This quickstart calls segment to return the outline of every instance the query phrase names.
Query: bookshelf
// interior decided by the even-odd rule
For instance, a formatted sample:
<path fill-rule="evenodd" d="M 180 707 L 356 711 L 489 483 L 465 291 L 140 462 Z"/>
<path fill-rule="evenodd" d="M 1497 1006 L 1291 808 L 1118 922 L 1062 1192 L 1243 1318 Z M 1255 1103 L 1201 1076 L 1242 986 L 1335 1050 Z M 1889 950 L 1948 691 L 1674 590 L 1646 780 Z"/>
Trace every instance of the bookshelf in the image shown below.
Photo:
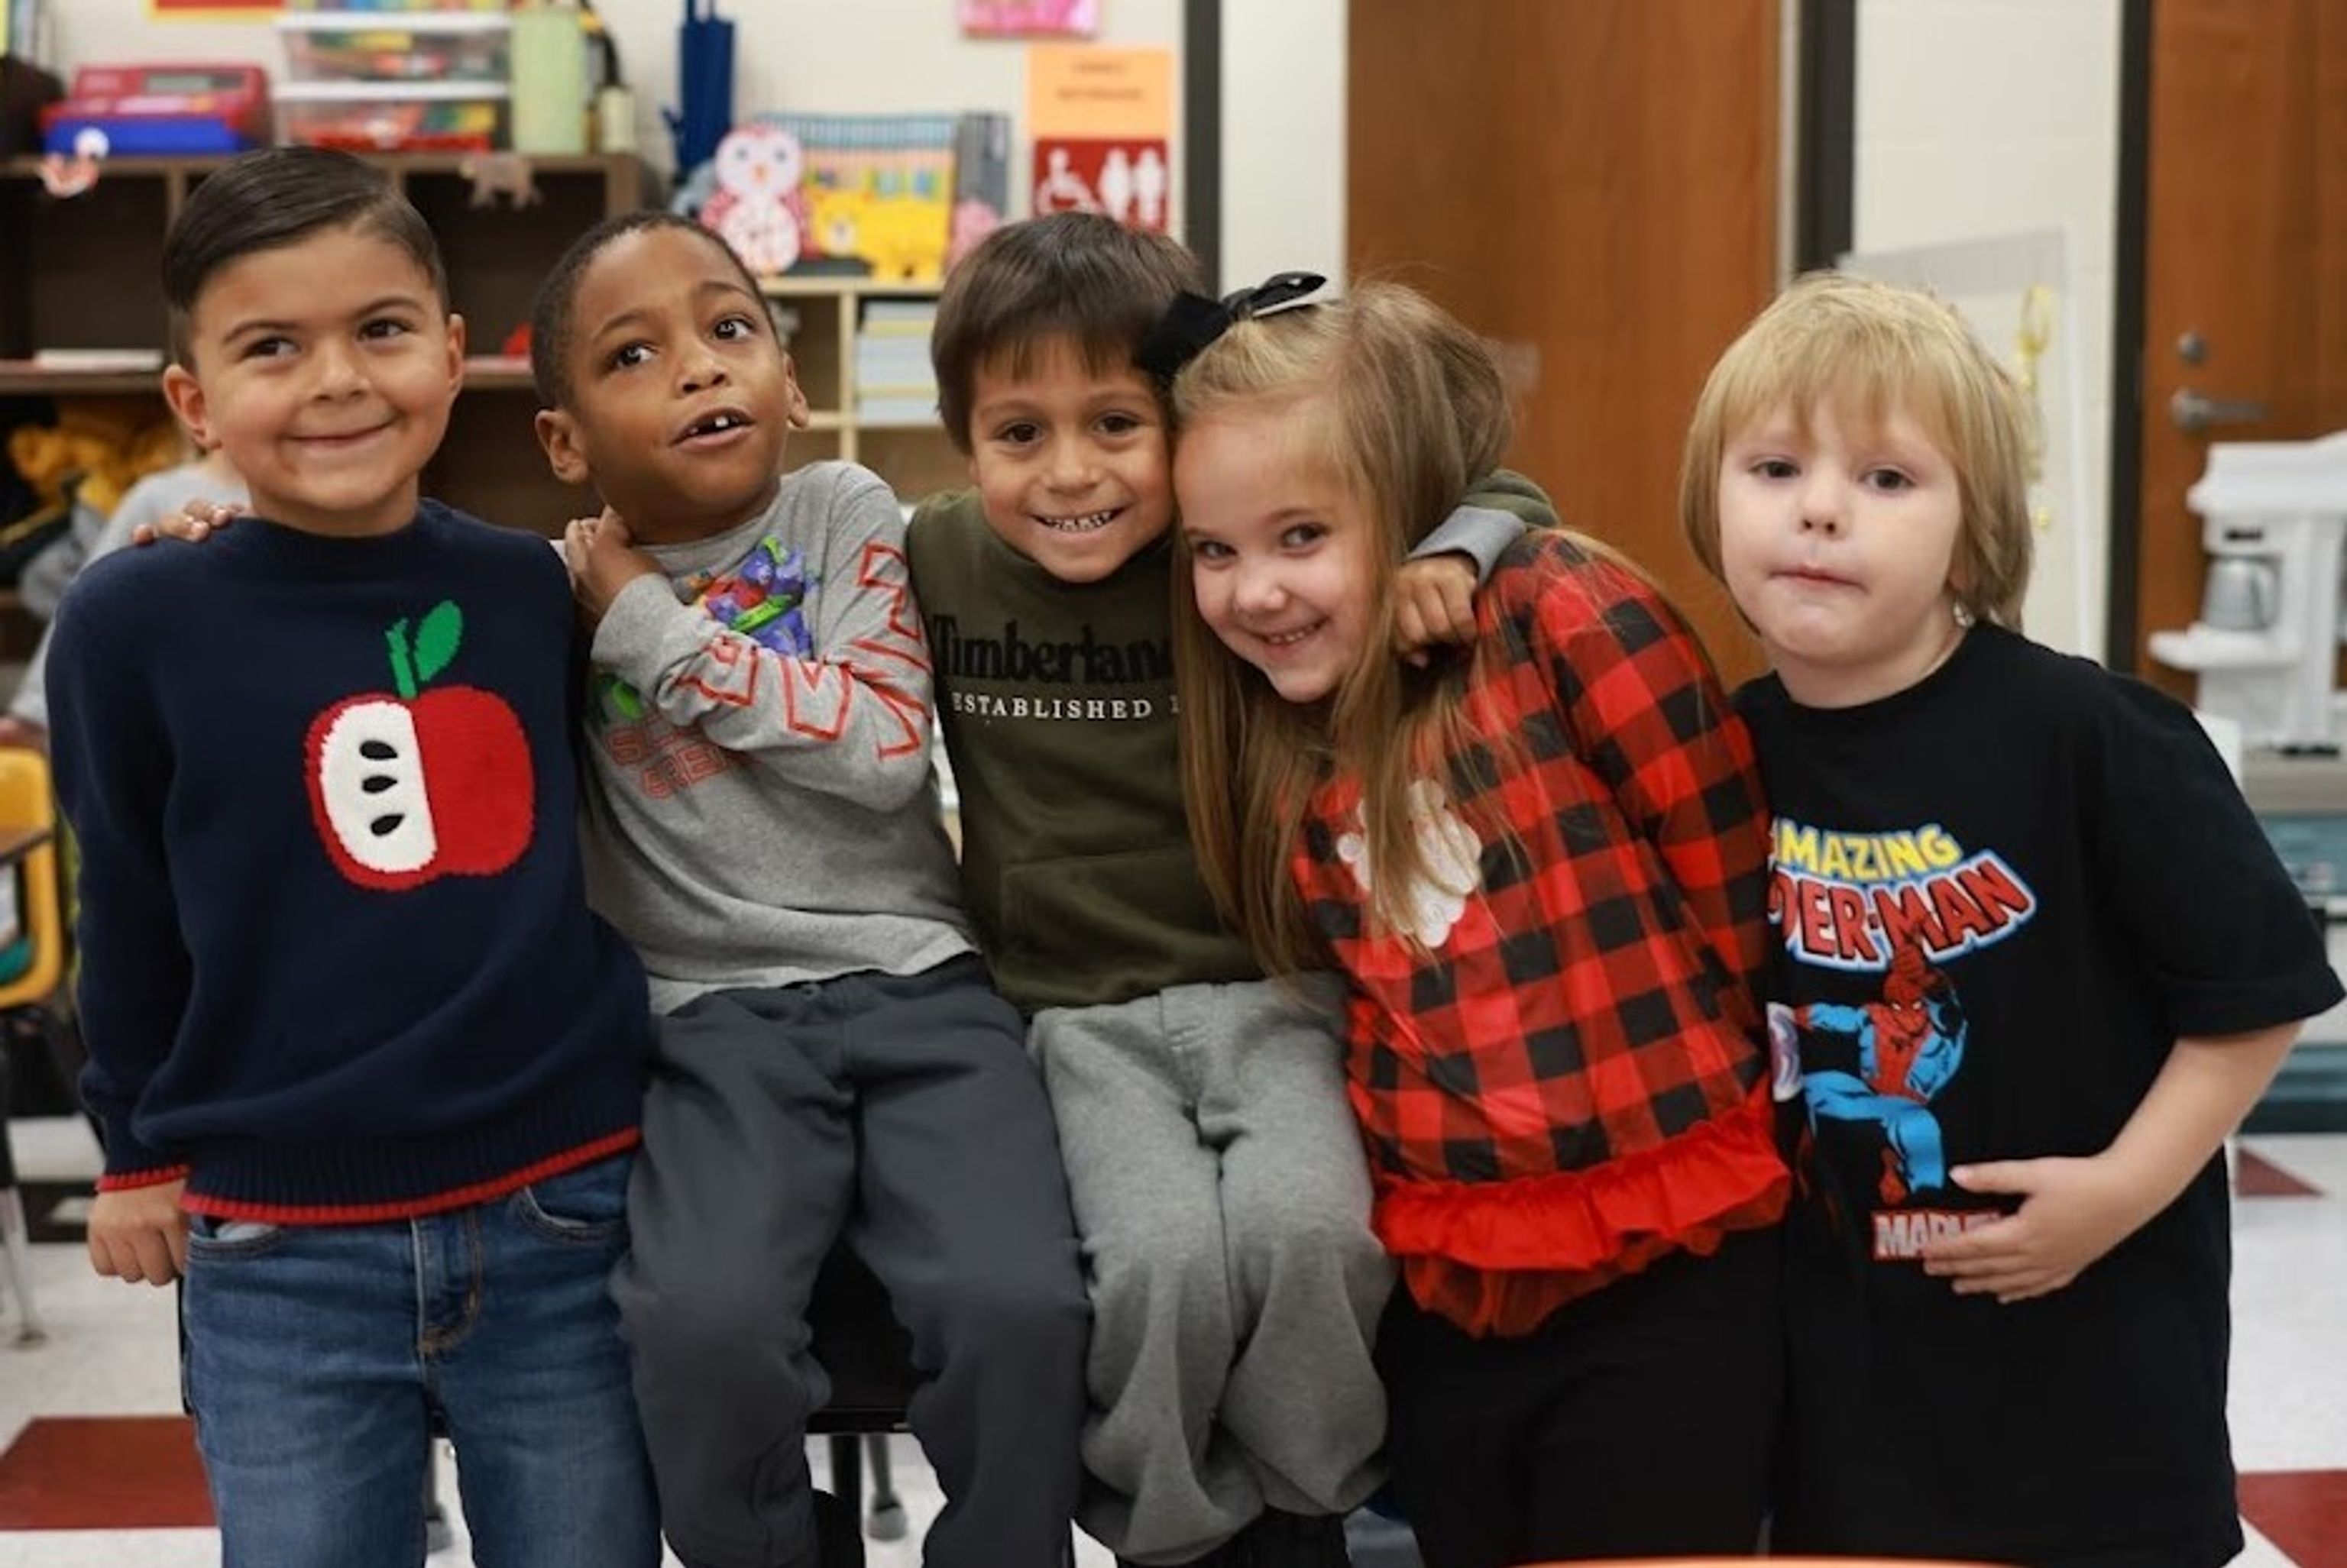
<path fill-rule="evenodd" d="M 812 414 L 810 429 L 794 435 L 790 460 L 794 464 L 830 457 L 858 463 L 879 473 L 908 505 L 935 491 L 968 485 L 967 463 L 950 442 L 934 410 L 935 390 L 928 386 L 928 315 L 934 311 L 938 288 L 847 275 L 791 273 L 764 279 L 761 285 L 771 305 L 791 320 L 788 344 Z M 876 365 L 866 325 L 894 316 L 889 329 L 876 334 L 889 344 L 892 380 L 883 389 L 864 373 Z M 875 393 L 884 390 L 896 394 L 876 406 Z"/>
<path fill-rule="evenodd" d="M 588 493 L 561 485 L 548 473 L 532 430 L 537 403 L 526 362 L 494 352 L 526 317 L 538 283 L 572 239 L 606 215 L 641 208 L 655 194 L 648 170 L 632 156 L 588 155 L 531 158 L 527 162 L 538 199 L 529 206 L 475 205 L 481 165 L 477 155 L 421 153 L 376 156 L 434 229 L 475 356 L 441 451 L 424 476 L 426 492 L 490 520 L 558 535 L 565 520 L 588 509 Z M 44 189 L 36 158 L 0 158 L 0 396 L 159 396 L 155 372 L 120 368 L 64 369 L 39 361 L 43 350 L 162 350 L 166 340 L 165 311 L 157 282 L 163 237 L 190 192 L 223 159 L 190 157 L 110 158 L 95 188 L 77 197 L 54 199 Z"/>
<path fill-rule="evenodd" d="M 591 509 L 589 493 L 559 484 L 546 470 L 532 427 L 538 405 L 526 361 L 494 352 L 525 319 L 538 282 L 571 239 L 605 216 L 642 207 L 658 195 L 648 169 L 631 155 L 547 156 L 526 159 L 539 199 L 527 208 L 475 204 L 477 156 L 420 153 L 376 156 L 435 229 L 472 349 L 464 391 L 440 452 L 424 476 L 426 492 L 490 520 L 558 535 L 566 520 Z M 195 186 L 223 160 L 195 157 L 111 158 L 94 189 L 76 198 L 49 197 L 36 158 L 0 158 L 0 397 L 159 396 L 155 372 L 111 365 L 71 369 L 43 363 L 35 356 L 54 350 L 160 351 L 165 342 L 165 312 L 156 280 L 165 232 Z M 891 417 L 867 418 L 861 410 L 856 343 L 866 311 L 935 306 L 937 288 L 846 275 L 788 274 L 762 281 L 771 303 L 795 319 L 788 343 L 814 414 L 812 428 L 793 437 L 791 463 L 840 457 L 875 469 L 909 503 L 936 490 L 967 484 L 966 468 L 927 402 L 897 400 Z M 909 355 L 926 368 L 926 331 L 901 335 Z"/>

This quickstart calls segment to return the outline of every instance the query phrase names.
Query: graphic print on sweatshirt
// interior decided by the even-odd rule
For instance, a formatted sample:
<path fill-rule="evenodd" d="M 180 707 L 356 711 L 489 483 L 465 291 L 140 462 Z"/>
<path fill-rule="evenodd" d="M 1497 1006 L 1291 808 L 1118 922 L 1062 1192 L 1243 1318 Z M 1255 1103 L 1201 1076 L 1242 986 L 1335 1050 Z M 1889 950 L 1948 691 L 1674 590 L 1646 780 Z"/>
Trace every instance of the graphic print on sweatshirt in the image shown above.
<path fill-rule="evenodd" d="M 1768 914 L 1795 967 L 1791 990 L 1800 999 L 1834 992 L 1838 999 L 1770 1003 L 1769 1030 L 1778 1098 L 1802 1095 L 1811 1150 L 1849 1168 L 1854 1159 L 1873 1189 L 1873 1256 L 1877 1262 L 1912 1262 L 1930 1240 L 1985 1223 L 1999 1215 L 1951 1186 L 1942 1099 L 1962 1075 L 1971 1027 L 1951 963 L 2009 938 L 2027 925 L 2039 909 L 2034 891 L 1993 850 L 1971 851 L 1938 824 L 1893 832 L 1849 833 L 1779 818 L 1774 825 Z M 1865 976 L 1871 983 L 1853 995 L 1845 975 Z"/>
<path fill-rule="evenodd" d="M 699 574 L 678 584 L 687 602 L 705 611 L 719 623 L 777 655 L 794 658 L 811 658 L 816 650 L 805 614 L 815 581 L 807 570 L 803 553 L 770 535 L 758 541 L 742 560 L 723 570 Z M 641 720 L 650 710 L 641 693 L 617 676 L 597 672 L 593 710 L 599 722 Z"/>
<path fill-rule="evenodd" d="M 594 743 L 644 799 L 663 800 L 749 764 L 745 754 L 768 744 L 834 743 L 857 731 L 856 744 L 871 744 L 880 762 L 927 750 L 929 741 L 926 685 L 930 667 L 919 622 L 911 606 L 907 564 L 903 551 L 872 540 L 863 544 L 845 583 L 834 573 L 832 590 L 887 606 L 880 625 L 853 637 L 836 627 L 856 616 L 833 616 L 835 646 L 819 650 L 812 623 L 815 596 L 826 580 L 809 568 L 801 552 L 769 534 L 730 567 L 674 581 L 681 603 L 701 611 L 725 629 L 666 674 L 658 700 L 606 669 L 593 672 L 589 712 Z"/>
<path fill-rule="evenodd" d="M 940 680 L 940 706 L 972 719 L 1054 726 L 1071 723 L 1146 725 L 1179 712 L 1173 692 L 1174 659 L 1170 636 L 1124 636 L 1087 618 L 1070 626 L 1023 624 L 1017 615 L 970 622 L 948 610 L 926 614 L 927 633 Z"/>
<path fill-rule="evenodd" d="M 330 859 L 345 879 L 364 889 L 397 892 L 448 876 L 495 876 L 511 868 L 529 847 L 534 820 L 534 760 L 518 717 L 502 697 L 477 687 L 430 684 L 455 663 L 463 642 L 464 615 L 456 602 L 443 600 L 414 623 L 403 617 L 384 632 L 393 688 L 346 697 L 315 717 L 306 733 L 303 761 L 314 822 Z"/>

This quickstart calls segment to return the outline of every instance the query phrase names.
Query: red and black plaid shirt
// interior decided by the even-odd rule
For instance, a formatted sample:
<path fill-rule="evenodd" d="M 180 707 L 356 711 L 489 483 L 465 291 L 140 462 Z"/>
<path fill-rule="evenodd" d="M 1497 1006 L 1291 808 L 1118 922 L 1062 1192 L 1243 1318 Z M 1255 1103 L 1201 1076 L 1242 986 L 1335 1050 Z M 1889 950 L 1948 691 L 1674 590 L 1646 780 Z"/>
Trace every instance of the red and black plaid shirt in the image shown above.
<path fill-rule="evenodd" d="M 1413 786 L 1413 814 L 1430 870 L 1408 904 L 1421 946 L 1368 927 L 1358 779 L 1337 779 L 1315 793 L 1293 867 L 1314 921 L 1353 984 L 1348 1017 L 1350 1091 L 1378 1178 L 1377 1226 L 1419 1303 L 1473 1332 L 1523 1333 L 1559 1305 L 1676 1248 L 1708 1252 L 1727 1232 L 1772 1222 L 1782 1210 L 1788 1180 L 1770 1135 L 1758 984 L 1766 958 L 1767 820 L 1749 741 L 1691 631 L 1651 585 L 1556 534 L 1537 534 L 1512 546 L 1478 603 L 1484 663 L 1466 699 L 1474 744 Z"/>

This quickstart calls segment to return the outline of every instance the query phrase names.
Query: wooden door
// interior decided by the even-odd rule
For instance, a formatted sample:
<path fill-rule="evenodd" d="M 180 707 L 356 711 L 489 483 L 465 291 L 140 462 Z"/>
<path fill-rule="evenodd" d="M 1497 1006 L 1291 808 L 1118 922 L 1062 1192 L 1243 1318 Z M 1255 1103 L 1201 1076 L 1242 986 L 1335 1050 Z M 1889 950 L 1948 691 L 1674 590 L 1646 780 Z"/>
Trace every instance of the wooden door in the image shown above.
<path fill-rule="evenodd" d="M 1687 415 L 1714 360 L 1775 290 L 1779 141 L 1778 0 L 1350 0 L 1348 257 L 1353 278 L 1389 277 L 1420 287 L 1500 347 L 1522 392 L 1512 463 L 1549 489 L 1568 523 L 1621 546 L 1653 572 L 1695 622 L 1731 682 L 1760 668 L 1758 649 L 1679 538 L 1676 485 Z"/>
<path fill-rule="evenodd" d="M 2192 678 L 2150 661 L 2144 644 L 2150 631 L 2186 626 L 2196 616 L 2204 573 L 2200 520 L 2185 506 L 2185 491 L 2204 471 L 2211 441 L 2304 439 L 2347 427 L 2347 6 L 2335 0 L 2152 0 L 2144 249 L 2145 289 L 2138 406 L 2113 415 L 2138 422 L 2140 454 L 2133 655 L 2137 670 L 2188 700 Z M 2179 394 L 2264 406 L 2262 416 L 2221 420 L 2196 432 L 2180 428 L 2173 405 Z"/>

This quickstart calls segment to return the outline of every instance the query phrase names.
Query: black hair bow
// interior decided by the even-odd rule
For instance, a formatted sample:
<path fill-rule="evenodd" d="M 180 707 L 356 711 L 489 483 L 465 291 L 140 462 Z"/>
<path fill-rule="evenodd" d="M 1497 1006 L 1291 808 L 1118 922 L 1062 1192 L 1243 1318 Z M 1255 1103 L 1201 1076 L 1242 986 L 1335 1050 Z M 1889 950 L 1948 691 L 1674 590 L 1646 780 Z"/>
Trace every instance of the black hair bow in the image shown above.
<path fill-rule="evenodd" d="M 1309 297 L 1327 285 L 1326 277 L 1311 272 L 1289 271 L 1276 274 L 1260 284 L 1229 293 L 1218 300 L 1186 291 L 1176 295 L 1138 351 L 1136 358 L 1140 367 L 1163 382 L 1171 382 L 1182 369 L 1238 321 L 1312 302 Z"/>

